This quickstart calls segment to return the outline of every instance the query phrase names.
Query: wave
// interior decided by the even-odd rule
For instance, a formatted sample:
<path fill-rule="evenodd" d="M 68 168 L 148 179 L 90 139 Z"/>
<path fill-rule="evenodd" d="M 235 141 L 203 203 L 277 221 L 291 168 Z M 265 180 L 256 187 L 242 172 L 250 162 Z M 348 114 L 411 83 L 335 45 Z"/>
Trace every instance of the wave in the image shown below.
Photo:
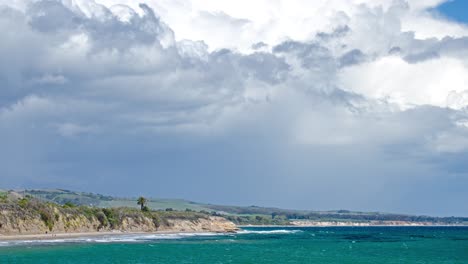
<path fill-rule="evenodd" d="M 230 234 L 214 233 L 209 232 L 203 233 L 179 233 L 157 234 L 130 234 L 126 235 L 122 234 L 95 236 L 86 236 L 71 238 L 30 240 L 27 240 L 0 241 L 0 247 L 15 246 L 42 245 L 69 243 L 141 243 L 162 240 L 173 240 L 200 237 L 209 237 L 226 236 L 250 234 L 291 234 L 301 232 L 301 230 L 293 230 L 279 229 L 277 230 L 241 230 L 235 233 Z"/>
<path fill-rule="evenodd" d="M 4 246 L 8 246 L 8 242 L 0 242 L 0 247 Z"/>
<path fill-rule="evenodd" d="M 302 230 L 293 230 L 279 229 L 277 230 L 246 230 L 238 231 L 237 234 L 292 234 L 296 233 L 303 232 Z"/>
<path fill-rule="evenodd" d="M 181 239 L 193 237 L 199 237 L 218 236 L 221 234 L 215 233 L 172 233 L 170 234 L 140 234 L 122 235 L 118 234 L 114 235 L 108 235 L 88 237 L 86 236 L 74 238 L 52 239 L 30 240 L 24 240 L 4 241 L 0 242 L 0 247 L 11 246 L 36 245 L 52 244 L 71 243 L 128 243 L 149 242 L 157 240 L 168 240 Z"/>

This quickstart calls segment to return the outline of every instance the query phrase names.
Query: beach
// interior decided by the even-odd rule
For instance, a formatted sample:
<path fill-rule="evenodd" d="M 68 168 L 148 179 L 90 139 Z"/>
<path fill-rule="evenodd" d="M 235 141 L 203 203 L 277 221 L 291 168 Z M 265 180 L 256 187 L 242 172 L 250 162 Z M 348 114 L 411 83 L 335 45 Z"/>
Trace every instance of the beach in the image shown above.
<path fill-rule="evenodd" d="M 227 234 L 233 232 L 221 232 L 199 231 L 177 231 L 168 231 L 146 232 L 127 232 L 121 231 L 99 232 L 85 232 L 63 233 L 36 234 L 28 234 L 20 235 L 22 234 L 8 235 L 0 235 L 0 242 L 5 241 L 22 241 L 20 240 L 37 241 L 45 240 L 66 239 L 86 238 L 97 237 L 108 237 L 131 236 L 135 236 L 170 235 L 181 235 L 188 234 L 192 235 L 201 234 L 201 235 L 206 234 Z"/>

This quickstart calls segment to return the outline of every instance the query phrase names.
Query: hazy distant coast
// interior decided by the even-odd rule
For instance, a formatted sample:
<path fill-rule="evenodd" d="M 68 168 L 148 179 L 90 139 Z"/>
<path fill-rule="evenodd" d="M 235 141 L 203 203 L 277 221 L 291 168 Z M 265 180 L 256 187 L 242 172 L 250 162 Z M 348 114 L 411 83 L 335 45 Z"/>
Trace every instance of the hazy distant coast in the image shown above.
<path fill-rule="evenodd" d="M 285 228 L 294 227 L 449 227 L 464 226 L 468 226 L 467 224 L 452 224 L 448 223 L 428 222 L 418 222 L 396 221 L 381 221 L 359 222 L 354 222 L 332 221 L 291 221 L 290 224 L 284 225 L 254 225 L 250 224 L 244 225 L 236 225 L 240 228 L 257 227 L 267 227 L 276 228 L 287 227 Z"/>
<path fill-rule="evenodd" d="M 377 221 L 361 222 L 339 221 L 292 221 L 291 224 L 292 226 L 309 227 L 328 227 L 339 226 L 348 227 L 346 226 L 353 227 L 380 226 L 389 226 L 387 227 L 396 226 L 405 226 L 409 227 L 414 226 L 466 226 L 463 224 L 455 224 L 435 222 L 423 222 L 401 221 Z"/>

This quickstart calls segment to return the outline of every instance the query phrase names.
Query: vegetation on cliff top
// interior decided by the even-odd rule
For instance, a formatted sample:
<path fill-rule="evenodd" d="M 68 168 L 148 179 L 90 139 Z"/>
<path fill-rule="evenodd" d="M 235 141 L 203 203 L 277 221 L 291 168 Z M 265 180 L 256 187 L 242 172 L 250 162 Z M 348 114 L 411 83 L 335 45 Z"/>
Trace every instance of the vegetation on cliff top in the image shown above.
<path fill-rule="evenodd" d="M 125 219 L 131 219 L 137 224 L 150 218 L 156 229 L 162 225 L 167 226 L 171 226 L 170 220 L 185 220 L 196 221 L 200 219 L 209 219 L 210 214 L 202 212 L 197 212 L 189 210 L 183 211 L 166 210 L 162 211 L 141 210 L 134 208 L 123 207 L 115 208 L 104 208 L 84 206 L 78 206 L 68 202 L 62 205 L 55 203 L 42 201 L 29 195 L 22 197 L 0 194 L 0 212 L 8 212 L 8 214 L 0 214 L 0 225 L 3 223 L 29 219 L 40 219 L 48 229 L 49 231 L 53 231 L 56 223 L 60 222 L 65 224 L 65 229 L 71 226 L 72 222 L 80 217 L 85 217 L 92 223 L 95 219 L 100 223 L 96 230 L 113 230 L 122 228 Z M 148 208 L 144 206 L 141 208 Z"/>

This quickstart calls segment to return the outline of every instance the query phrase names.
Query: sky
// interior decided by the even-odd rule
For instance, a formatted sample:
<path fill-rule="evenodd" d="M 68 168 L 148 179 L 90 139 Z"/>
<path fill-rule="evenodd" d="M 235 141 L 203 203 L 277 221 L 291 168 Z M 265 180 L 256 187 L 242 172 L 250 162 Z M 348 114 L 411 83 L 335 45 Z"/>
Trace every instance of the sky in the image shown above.
<path fill-rule="evenodd" d="M 248 0 L 230 1 L 208 0 L 64 0 L 0 0 L 0 188 L 60 188 L 122 196 L 180 198 L 217 204 L 252 205 L 319 210 L 343 209 L 448 216 L 468 216 L 468 40 L 466 1 L 422 0 Z"/>
<path fill-rule="evenodd" d="M 436 7 L 435 10 L 446 16 L 449 19 L 463 23 L 468 23 L 468 15 L 466 14 L 468 9 L 468 3 L 467 1 L 459 0 L 453 0 L 446 2 Z"/>

